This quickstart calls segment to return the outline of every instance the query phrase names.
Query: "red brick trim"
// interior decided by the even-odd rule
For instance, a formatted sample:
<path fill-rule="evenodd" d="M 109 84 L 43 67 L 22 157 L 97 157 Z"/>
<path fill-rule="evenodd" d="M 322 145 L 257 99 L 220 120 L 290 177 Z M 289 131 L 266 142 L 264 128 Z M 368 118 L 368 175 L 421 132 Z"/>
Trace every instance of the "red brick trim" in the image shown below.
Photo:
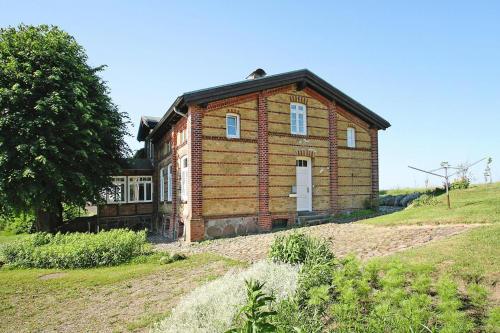
<path fill-rule="evenodd" d="M 177 231 L 178 233 L 177 227 L 178 223 L 177 218 L 177 138 L 176 133 L 178 133 L 174 130 L 170 133 L 172 145 L 171 157 L 172 155 L 172 207 L 168 233 L 168 237 L 175 240 L 177 237 Z"/>
<path fill-rule="evenodd" d="M 191 143 L 190 149 L 191 155 L 190 161 L 191 165 L 191 219 L 189 222 L 189 231 L 186 236 L 188 241 L 199 241 L 203 240 L 205 235 L 203 218 L 202 217 L 203 209 L 202 174 L 203 176 L 202 163 L 202 141 L 203 137 L 202 132 L 202 120 L 204 109 L 196 106 L 192 106 L 189 111 L 190 115 L 191 127 L 190 125 L 191 133 L 190 137 Z"/>
<path fill-rule="evenodd" d="M 371 195 L 372 203 L 375 207 L 378 207 L 379 185 L 379 179 L 378 144 L 378 130 L 373 128 L 370 131 L 370 136 L 372 141 L 371 146 L 371 161 L 372 173 L 371 177 L 372 187 L 372 191 Z"/>
<path fill-rule="evenodd" d="M 261 231 L 270 231 L 272 228 L 272 222 L 269 210 L 269 153 L 268 130 L 267 99 L 265 94 L 261 92 L 258 95 L 258 169 L 258 182 L 259 186 L 258 197 L 258 205 L 259 209 L 258 218 L 258 226 Z"/>
<path fill-rule="evenodd" d="M 329 110 L 329 106 L 331 102 L 326 98 L 321 95 L 314 90 L 308 87 L 306 87 L 305 89 L 304 87 L 304 92 L 326 106 L 327 108 L 327 110 Z"/>
<path fill-rule="evenodd" d="M 326 136 L 322 136 L 304 135 L 300 135 L 282 132 L 269 132 L 270 137 L 271 136 L 284 137 L 288 137 L 300 139 L 317 140 L 327 140 L 330 139 Z"/>
<path fill-rule="evenodd" d="M 234 97 L 221 100 L 209 103 L 205 111 L 210 111 L 212 110 L 230 106 L 246 102 L 253 100 L 257 97 L 257 93 L 250 93 L 252 94 L 248 94 Z"/>
<path fill-rule="evenodd" d="M 359 119 L 352 115 L 347 111 L 341 108 L 342 107 L 337 107 L 337 113 L 341 115 L 347 119 L 351 122 L 361 127 L 367 131 L 369 130 L 369 124 L 368 124 L 360 119 Z"/>
<path fill-rule="evenodd" d="M 242 142 L 249 143 L 256 143 L 259 141 L 255 139 L 251 139 L 233 138 L 222 137 L 216 136 L 202 135 L 203 138 L 207 140 L 222 141 Z"/>
<path fill-rule="evenodd" d="M 289 92 L 287 91 L 293 90 L 294 86 L 292 85 L 286 85 L 288 86 L 284 86 L 266 90 L 262 92 L 263 97 L 266 97 L 277 94 L 282 93 Z M 260 93 L 259 96 L 261 95 Z"/>
<path fill-rule="evenodd" d="M 339 210 L 338 197 L 338 155 L 337 132 L 337 110 L 335 102 L 328 102 L 327 105 L 329 113 L 328 112 L 329 134 L 329 159 L 330 201 L 330 210 L 332 214 L 336 214 Z"/>

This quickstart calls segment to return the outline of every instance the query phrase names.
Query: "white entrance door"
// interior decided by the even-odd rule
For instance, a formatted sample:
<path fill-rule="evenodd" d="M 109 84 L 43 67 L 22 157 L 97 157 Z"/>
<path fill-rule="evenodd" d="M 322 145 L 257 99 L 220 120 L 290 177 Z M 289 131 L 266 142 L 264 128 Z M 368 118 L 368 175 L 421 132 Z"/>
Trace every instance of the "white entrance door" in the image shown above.
<path fill-rule="evenodd" d="M 312 211 L 312 187 L 311 158 L 301 158 L 296 159 L 296 184 L 297 206 L 297 211 Z"/>

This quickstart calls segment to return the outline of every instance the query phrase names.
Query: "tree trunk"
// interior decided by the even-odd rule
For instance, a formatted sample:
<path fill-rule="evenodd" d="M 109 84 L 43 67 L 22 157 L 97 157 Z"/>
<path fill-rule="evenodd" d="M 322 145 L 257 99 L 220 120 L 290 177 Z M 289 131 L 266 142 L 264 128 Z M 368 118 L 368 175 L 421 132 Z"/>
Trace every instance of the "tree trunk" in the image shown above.
<path fill-rule="evenodd" d="M 50 211 L 42 208 L 36 209 L 36 228 L 37 232 L 44 232 L 55 233 L 58 226 L 62 225 L 62 204 L 58 203 L 54 209 L 54 211 Z"/>

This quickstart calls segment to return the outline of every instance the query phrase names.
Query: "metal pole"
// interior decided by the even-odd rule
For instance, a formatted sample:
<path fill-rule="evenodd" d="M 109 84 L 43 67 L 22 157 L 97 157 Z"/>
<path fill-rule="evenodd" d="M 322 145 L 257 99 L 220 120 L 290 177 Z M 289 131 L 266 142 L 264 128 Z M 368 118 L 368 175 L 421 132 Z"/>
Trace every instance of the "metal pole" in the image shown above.
<path fill-rule="evenodd" d="M 447 201 L 448 209 L 452 208 L 451 207 L 450 203 L 449 188 L 448 168 L 448 166 L 444 166 L 445 176 L 445 185 L 446 189 Z"/>

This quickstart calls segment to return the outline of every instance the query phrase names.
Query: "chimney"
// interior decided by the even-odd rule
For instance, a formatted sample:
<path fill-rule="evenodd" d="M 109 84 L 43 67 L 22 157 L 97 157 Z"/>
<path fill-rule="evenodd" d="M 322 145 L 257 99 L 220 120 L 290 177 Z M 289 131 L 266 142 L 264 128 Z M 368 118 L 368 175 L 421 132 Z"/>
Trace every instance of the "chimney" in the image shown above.
<path fill-rule="evenodd" d="M 259 78 L 264 77 L 266 76 L 266 72 L 263 69 L 259 68 L 258 68 L 246 77 L 246 79 L 255 79 Z"/>

